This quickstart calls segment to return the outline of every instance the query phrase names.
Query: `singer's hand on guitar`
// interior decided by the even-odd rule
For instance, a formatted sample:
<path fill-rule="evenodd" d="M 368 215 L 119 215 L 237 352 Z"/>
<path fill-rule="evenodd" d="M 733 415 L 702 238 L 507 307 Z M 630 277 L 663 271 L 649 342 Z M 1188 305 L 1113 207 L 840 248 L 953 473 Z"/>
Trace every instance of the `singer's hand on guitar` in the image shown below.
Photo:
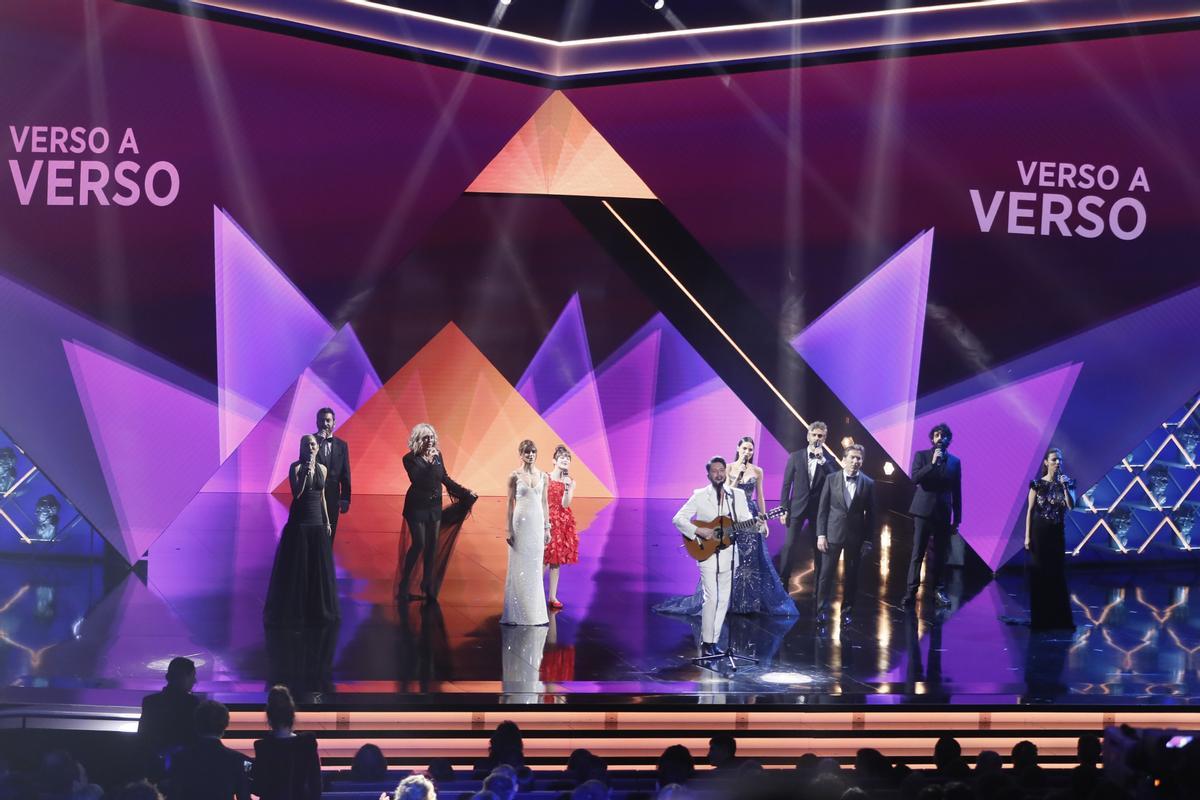
<path fill-rule="evenodd" d="M 697 538 L 707 541 L 713 539 L 714 535 L 712 531 L 702 528 L 696 528 L 696 534 Z"/>

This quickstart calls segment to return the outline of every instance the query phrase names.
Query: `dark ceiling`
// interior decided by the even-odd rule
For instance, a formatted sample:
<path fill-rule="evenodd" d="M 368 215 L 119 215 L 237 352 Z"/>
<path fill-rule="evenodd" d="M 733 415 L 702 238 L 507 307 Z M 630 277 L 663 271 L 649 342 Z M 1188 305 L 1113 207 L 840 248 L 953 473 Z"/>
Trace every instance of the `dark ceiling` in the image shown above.
<path fill-rule="evenodd" d="M 850 13 L 938 5 L 964 0 L 667 0 L 665 11 L 654 11 L 642 0 L 511 0 L 497 27 L 559 41 L 673 30 L 678 25 L 690 29 L 791 19 L 822 17 Z M 483 25 L 489 25 L 500 0 L 376 0 L 382 5 L 388 5 Z"/>

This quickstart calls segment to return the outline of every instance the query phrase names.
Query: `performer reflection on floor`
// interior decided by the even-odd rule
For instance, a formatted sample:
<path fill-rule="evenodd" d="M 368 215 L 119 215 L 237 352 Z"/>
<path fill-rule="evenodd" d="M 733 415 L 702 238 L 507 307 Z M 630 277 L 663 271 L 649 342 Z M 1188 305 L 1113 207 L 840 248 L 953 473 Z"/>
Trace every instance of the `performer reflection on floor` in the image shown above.
<path fill-rule="evenodd" d="M 437 433 L 429 423 L 420 423 L 413 428 L 409 440 L 409 452 L 402 458 L 410 483 L 403 509 L 404 527 L 400 539 L 401 556 L 396 599 L 435 602 L 454 542 L 466 513 L 477 498 L 476 494 L 455 482 L 447 473 L 439 450 Z M 409 587 L 418 559 L 423 563 L 421 595 L 411 593 Z M 442 495 L 443 485 L 455 501 L 454 514 L 448 510 L 443 520 Z"/>
<path fill-rule="evenodd" d="M 264 622 L 269 626 L 328 624 L 341 618 L 332 555 L 331 531 L 325 501 L 324 488 L 327 472 L 325 467 L 317 462 L 318 443 L 315 436 L 308 434 L 301 438 L 300 459 L 289 467 L 289 478 L 293 499 L 288 519 L 276 550 L 263 613 Z"/>

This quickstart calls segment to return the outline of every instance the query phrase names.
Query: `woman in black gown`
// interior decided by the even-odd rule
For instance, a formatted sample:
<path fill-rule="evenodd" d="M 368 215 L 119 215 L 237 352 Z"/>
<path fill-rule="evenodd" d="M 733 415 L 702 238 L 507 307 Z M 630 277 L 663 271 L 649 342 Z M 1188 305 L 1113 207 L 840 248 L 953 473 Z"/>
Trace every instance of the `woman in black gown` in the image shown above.
<path fill-rule="evenodd" d="M 401 573 L 396 591 L 398 600 L 423 599 L 427 602 L 436 601 L 442 575 L 458 529 L 467 510 L 477 497 L 475 493 L 459 485 L 447 475 L 438 447 L 437 433 L 429 423 L 420 423 L 412 430 L 409 441 L 410 451 L 402 458 L 410 483 L 403 509 L 405 528 L 401 537 L 401 550 L 407 549 L 401 557 Z M 421 586 L 423 595 L 410 594 L 409 587 L 413 571 L 419 559 L 423 562 Z M 456 502 L 455 514 L 443 521 L 442 494 L 443 485 Z M 439 533 L 443 528 L 447 530 L 439 545 Z"/>
<path fill-rule="evenodd" d="M 1045 455 L 1039 478 L 1030 483 L 1026 521 L 1025 548 L 1029 553 L 1030 625 L 1033 630 L 1062 630 L 1074 628 L 1065 573 L 1065 547 L 1064 524 L 1065 515 L 1076 504 L 1075 482 L 1062 472 L 1063 455 L 1059 448 L 1051 448 Z"/>
<path fill-rule="evenodd" d="M 316 462 L 318 443 L 314 435 L 304 435 L 300 445 L 300 460 L 292 464 L 288 472 L 293 498 L 288 521 L 284 528 L 275 556 L 264 609 L 264 622 L 271 626 L 327 624 L 340 618 L 332 554 L 331 529 L 324 497 L 324 487 L 327 474 L 325 466 Z"/>

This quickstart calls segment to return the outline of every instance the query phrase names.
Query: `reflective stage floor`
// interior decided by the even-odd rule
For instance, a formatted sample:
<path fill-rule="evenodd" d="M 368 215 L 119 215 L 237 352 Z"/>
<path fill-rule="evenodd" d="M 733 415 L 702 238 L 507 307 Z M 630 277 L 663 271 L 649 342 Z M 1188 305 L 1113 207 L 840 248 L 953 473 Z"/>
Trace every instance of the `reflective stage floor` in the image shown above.
<path fill-rule="evenodd" d="M 260 614 L 272 556 L 287 510 L 278 497 L 203 493 L 150 550 L 144 571 L 114 575 L 97 565 L 24 560 L 0 562 L 0 701 L 127 705 L 160 686 L 168 659 L 187 654 L 200 664 L 198 690 L 229 702 L 260 703 L 266 684 L 287 681 L 307 702 L 338 706 L 458 705 L 468 703 L 855 705 L 1190 704 L 1200 699 L 1200 614 L 1191 614 L 1191 588 L 1200 584 L 1200 570 L 1076 570 L 1070 575 L 1078 632 L 1048 639 L 999 619 L 1026 615 L 1021 573 L 993 578 L 980 564 L 952 570 L 952 608 L 939 613 L 924 605 L 908 615 L 899 608 L 911 531 L 904 517 L 891 516 L 873 561 L 864 567 L 857 620 L 822 635 L 814 631 L 811 577 L 806 564 L 792 584 L 798 619 L 729 616 L 728 637 L 760 662 L 723 674 L 693 666 L 698 634 L 690 620 L 653 614 L 652 604 L 695 589 L 697 573 L 670 521 L 678 500 L 577 501 L 582 562 L 563 569 L 560 596 L 566 605 L 545 628 L 511 628 L 499 626 L 506 558 L 502 499 L 483 498 L 458 539 L 438 606 L 395 605 L 393 593 L 401 497 L 358 497 L 339 529 L 335 551 L 344 620 L 335 629 L 264 635 Z M 769 548 L 777 552 L 785 532 L 773 522 Z"/>

